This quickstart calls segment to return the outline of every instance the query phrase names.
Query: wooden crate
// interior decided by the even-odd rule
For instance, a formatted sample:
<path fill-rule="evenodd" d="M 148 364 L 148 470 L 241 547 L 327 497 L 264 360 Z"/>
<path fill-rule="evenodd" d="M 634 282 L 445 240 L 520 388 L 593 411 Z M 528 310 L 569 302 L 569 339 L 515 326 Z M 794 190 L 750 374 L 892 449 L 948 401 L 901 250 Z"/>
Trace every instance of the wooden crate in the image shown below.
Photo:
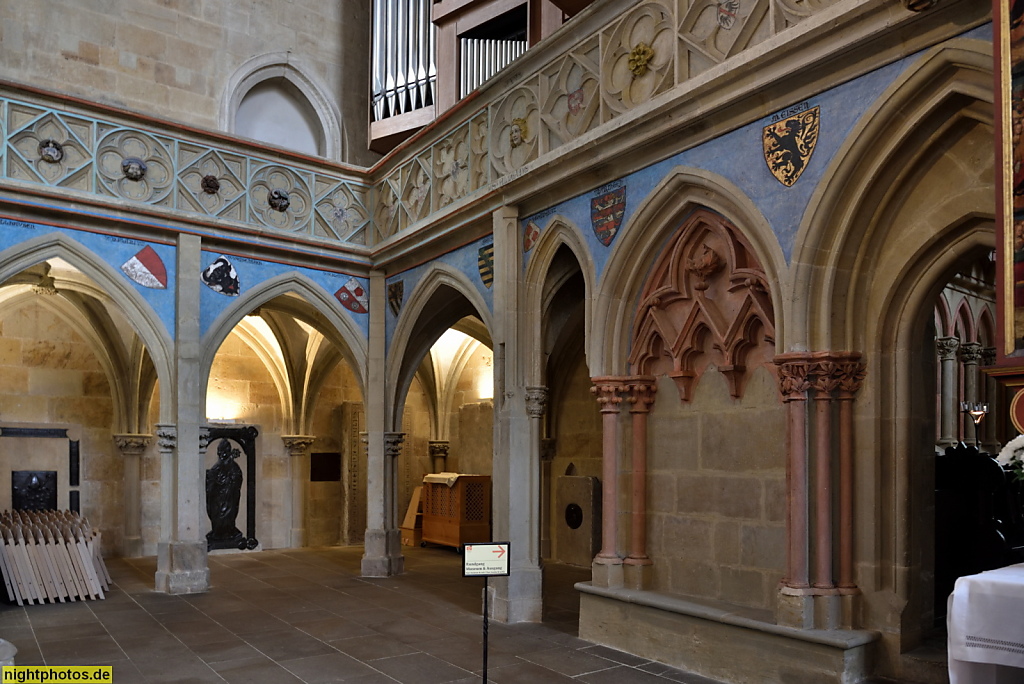
<path fill-rule="evenodd" d="M 491 483 L 489 475 L 458 475 L 451 487 L 442 482 L 424 482 L 423 489 L 422 541 L 459 548 L 464 543 L 490 542 L 491 538 L 490 521 L 490 505 Z"/>

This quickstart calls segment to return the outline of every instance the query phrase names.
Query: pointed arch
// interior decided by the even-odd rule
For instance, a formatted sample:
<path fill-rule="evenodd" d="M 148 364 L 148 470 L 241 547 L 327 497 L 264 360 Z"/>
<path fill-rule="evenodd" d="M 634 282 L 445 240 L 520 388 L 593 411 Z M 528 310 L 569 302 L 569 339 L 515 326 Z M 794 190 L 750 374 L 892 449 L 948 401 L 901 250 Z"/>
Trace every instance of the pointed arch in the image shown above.
<path fill-rule="evenodd" d="M 961 342 L 964 343 L 973 342 L 977 341 L 977 330 L 975 326 L 974 315 L 966 298 L 961 297 L 954 319 L 954 334 L 958 327 L 962 333 Z"/>
<path fill-rule="evenodd" d="M 834 157 L 824 181 L 813 196 L 798 232 L 793 261 L 792 299 L 799 303 L 793 311 L 789 326 L 801 336 L 788 340 L 785 349 L 855 349 L 863 346 L 866 324 L 875 314 L 862 305 L 866 289 L 874 286 L 868 276 L 881 249 L 900 241 L 900 250 L 889 250 L 909 256 L 933 236 L 885 230 L 891 225 L 887 220 L 916 178 L 954 137 L 962 135 L 974 124 L 992 126 L 992 43 L 969 39 L 955 39 L 929 51 L 896 80 L 863 117 Z M 993 190 L 989 186 L 950 188 L 950 194 L 934 197 L 933 225 L 967 224 L 974 215 L 993 216 Z M 914 240 L 916 244 L 901 244 L 904 237 Z M 977 206 L 991 208 L 978 214 Z M 976 207 L 961 211 L 958 206 Z"/>
<path fill-rule="evenodd" d="M 952 316 L 947 299 L 943 296 L 936 297 L 935 310 L 935 328 L 937 337 L 944 337 L 952 335 Z"/>
<path fill-rule="evenodd" d="M 748 197 L 736 186 L 724 177 L 702 170 L 678 166 L 668 174 L 641 204 L 640 208 L 622 231 L 622 237 L 614 247 L 593 299 L 591 333 L 587 341 L 587 354 L 593 375 L 614 375 L 624 372 L 628 356 L 633 319 L 640 294 L 654 260 L 685 218 L 696 210 L 709 209 L 728 219 L 749 244 L 754 255 L 763 268 L 775 315 L 776 339 L 781 340 L 784 334 L 785 308 L 778 294 L 787 289 L 788 270 L 781 246 L 767 221 Z"/>
<path fill-rule="evenodd" d="M 148 351 L 158 377 L 167 381 L 161 383 L 161 420 L 171 422 L 174 356 L 171 337 L 156 311 L 129 283 L 127 278 L 95 253 L 65 233 L 51 232 L 15 245 L 0 252 L 0 283 L 30 267 L 53 258 L 62 259 L 86 275 L 109 300 L 109 304 L 123 312 L 125 319 Z M 112 426 L 113 431 L 141 429 L 140 425 L 134 425 L 131 411 L 133 380 L 122 376 L 130 361 L 125 350 L 119 353 L 106 342 L 113 338 L 94 328 L 86 337 L 104 367 L 113 396 L 116 425 Z M 79 311 L 81 321 L 87 321 L 85 311 Z"/>
<path fill-rule="evenodd" d="M 402 307 L 387 355 L 386 386 L 389 390 L 386 413 L 391 422 L 385 429 L 400 430 L 404 403 L 401 399 L 407 394 L 415 373 L 434 342 L 444 331 L 466 316 L 477 316 L 488 333 L 493 327 L 489 309 L 477 289 L 461 271 L 441 262 L 434 262 L 416 285 Z M 482 339 L 481 331 L 466 327 L 463 332 L 476 338 L 489 347 L 493 346 L 490 338 Z"/>
<path fill-rule="evenodd" d="M 347 148 L 344 128 L 339 110 L 328 95 L 328 90 L 313 76 L 315 70 L 292 53 L 285 51 L 254 56 L 239 66 L 229 79 L 221 103 L 219 124 L 223 131 L 234 132 L 236 112 L 246 94 L 261 83 L 277 79 L 282 79 L 298 90 L 315 112 L 323 130 L 324 140 L 323 156 L 331 159 L 343 160 Z"/>
<path fill-rule="evenodd" d="M 992 309 L 988 306 L 984 306 L 977 320 L 976 328 L 978 332 L 977 341 L 981 343 L 985 348 L 992 348 L 996 346 L 997 339 L 995 322 L 993 318 Z"/>
<path fill-rule="evenodd" d="M 361 396 L 365 396 L 368 343 L 364 335 L 333 296 L 306 276 L 293 271 L 269 279 L 250 289 L 218 316 L 201 341 L 203 351 L 200 364 L 202 377 L 208 377 L 216 354 L 229 334 L 247 314 L 257 308 L 272 302 L 274 307 L 308 323 L 333 342 L 352 369 L 358 383 Z M 290 401 L 282 401 L 282 406 L 291 405 Z M 203 401 L 206 390 L 203 384 Z"/>
<path fill-rule="evenodd" d="M 527 313 L 527 333 L 525 342 L 528 347 L 525 353 L 531 364 L 527 374 L 527 383 L 534 385 L 548 385 L 540 345 L 543 344 L 545 316 L 548 309 L 545 288 L 550 270 L 557 253 L 563 247 L 569 250 L 575 258 L 583 277 L 585 290 L 584 303 L 584 330 L 586 335 L 590 325 L 596 270 L 592 257 L 581 236 L 580 229 L 563 216 L 555 215 L 541 234 L 534 248 L 535 252 L 527 267 L 524 281 L 526 285 L 525 300 L 525 309 Z"/>

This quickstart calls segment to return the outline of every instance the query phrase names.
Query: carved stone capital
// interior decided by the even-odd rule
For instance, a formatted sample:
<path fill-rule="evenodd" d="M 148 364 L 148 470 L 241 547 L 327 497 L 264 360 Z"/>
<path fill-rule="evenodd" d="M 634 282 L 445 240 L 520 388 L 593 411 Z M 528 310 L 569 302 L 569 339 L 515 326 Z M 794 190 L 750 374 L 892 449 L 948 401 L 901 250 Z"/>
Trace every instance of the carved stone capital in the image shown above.
<path fill-rule="evenodd" d="M 113 435 L 116 446 L 123 456 L 140 456 L 146 449 L 152 441 L 154 435 L 148 434 L 121 433 Z"/>
<path fill-rule="evenodd" d="M 852 359 L 841 361 L 836 364 L 838 376 L 838 387 L 841 399 L 850 399 L 861 389 L 866 372 L 866 365 L 858 360 Z"/>
<path fill-rule="evenodd" d="M 306 454 L 309 448 L 314 442 L 317 437 L 310 435 L 282 435 L 282 441 L 290 456 L 301 456 Z"/>
<path fill-rule="evenodd" d="M 983 349 L 980 343 L 972 342 L 974 343 L 965 343 L 960 346 L 960 357 L 962 362 L 966 365 L 977 365 L 981 363 L 982 359 L 982 353 Z"/>
<path fill-rule="evenodd" d="M 811 363 L 809 357 L 803 354 L 784 354 L 776 357 L 775 362 L 778 368 L 779 383 L 780 391 L 785 402 L 806 400 L 806 392 L 810 389 L 811 383 L 810 379 Z"/>
<path fill-rule="evenodd" d="M 384 447 L 385 455 L 396 459 L 401 453 L 401 445 L 403 442 L 405 437 L 405 433 L 399 432 L 384 432 Z"/>
<path fill-rule="evenodd" d="M 831 398 L 832 392 L 839 386 L 839 377 L 837 365 L 833 360 L 829 358 L 813 361 L 809 372 L 809 376 L 811 387 L 815 392 L 815 399 L 820 400 L 827 400 Z"/>
<path fill-rule="evenodd" d="M 441 458 L 446 459 L 449 454 L 450 446 L 450 442 L 445 440 L 433 440 L 428 442 L 428 448 L 431 459 Z"/>
<path fill-rule="evenodd" d="M 621 394 L 626 387 L 622 377 L 602 376 L 591 379 L 594 385 L 590 390 L 595 396 L 600 408 L 601 413 L 619 413 L 622 400 Z"/>
<path fill-rule="evenodd" d="M 199 430 L 199 452 L 204 453 L 207 449 L 211 441 L 210 431 L 208 427 L 202 425 Z"/>
<path fill-rule="evenodd" d="M 177 434 L 176 425 L 172 424 L 156 424 L 156 435 L 159 450 L 166 452 L 175 450 L 177 443 Z"/>
<path fill-rule="evenodd" d="M 545 413 L 548 401 L 548 388 L 541 386 L 534 386 L 530 387 L 526 387 L 525 402 L 527 414 L 532 418 L 543 418 Z"/>
<path fill-rule="evenodd" d="M 937 353 L 940 361 L 955 360 L 960 343 L 958 338 L 954 337 L 942 337 L 935 340 Z"/>
<path fill-rule="evenodd" d="M 655 395 L 657 391 L 656 379 L 652 376 L 636 376 L 628 378 L 628 400 L 631 404 L 630 413 L 648 413 L 655 400 Z"/>
<path fill-rule="evenodd" d="M 981 354 L 982 352 L 982 359 L 981 363 L 985 366 L 991 366 L 995 364 L 997 352 L 996 348 L 992 347 L 987 348 L 983 348 Z"/>

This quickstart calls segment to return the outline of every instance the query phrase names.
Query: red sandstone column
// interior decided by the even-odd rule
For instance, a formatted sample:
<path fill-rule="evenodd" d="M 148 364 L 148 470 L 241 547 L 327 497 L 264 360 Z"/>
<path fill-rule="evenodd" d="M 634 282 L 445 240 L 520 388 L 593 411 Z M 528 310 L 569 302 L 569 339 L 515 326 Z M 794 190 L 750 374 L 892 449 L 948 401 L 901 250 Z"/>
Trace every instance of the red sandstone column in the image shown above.
<path fill-rule="evenodd" d="M 839 503 L 839 559 L 838 586 L 842 589 L 855 589 L 853 561 L 854 522 L 853 497 L 854 470 L 853 465 L 853 420 L 852 405 L 855 394 L 859 391 L 866 371 L 864 363 L 859 362 L 860 353 L 851 353 L 838 363 L 839 439 L 839 458 L 840 480 Z"/>
<path fill-rule="evenodd" d="M 787 508 L 788 526 L 788 568 L 786 584 L 797 589 L 809 587 L 808 570 L 808 472 L 806 438 L 806 393 L 810 386 L 807 376 L 809 369 L 806 353 L 791 353 L 777 356 L 775 361 L 779 370 L 780 390 L 788 409 L 789 437 L 789 456 L 787 464 L 788 496 Z"/>
<path fill-rule="evenodd" d="M 602 457 L 603 470 L 602 493 L 602 547 L 594 562 L 610 565 L 621 564 L 622 560 L 617 553 L 617 518 L 618 472 L 618 443 L 617 424 L 622 398 L 618 395 L 624 388 L 622 378 L 605 376 L 592 378 L 594 385 L 591 390 L 597 398 L 602 416 L 603 442 Z"/>
<path fill-rule="evenodd" d="M 835 363 L 828 357 L 815 362 L 812 369 L 812 386 L 815 391 L 815 412 L 816 416 L 815 441 L 815 542 L 813 587 L 821 589 L 834 589 L 832 554 L 833 550 L 833 521 L 831 480 L 832 476 L 831 411 L 832 393 L 838 384 Z"/>
<path fill-rule="evenodd" d="M 624 562 L 633 565 L 650 565 L 652 562 L 646 553 L 646 508 L 647 417 L 657 389 L 654 377 L 643 376 L 628 378 L 631 406 L 630 411 L 632 418 L 632 496 L 631 539 L 630 554 Z"/>

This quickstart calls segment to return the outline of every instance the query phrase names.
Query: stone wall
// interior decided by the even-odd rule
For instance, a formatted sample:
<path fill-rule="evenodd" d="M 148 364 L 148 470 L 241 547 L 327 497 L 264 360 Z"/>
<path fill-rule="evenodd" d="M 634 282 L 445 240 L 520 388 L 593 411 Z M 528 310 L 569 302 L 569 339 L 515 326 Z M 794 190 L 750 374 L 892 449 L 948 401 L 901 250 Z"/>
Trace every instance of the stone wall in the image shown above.
<path fill-rule="evenodd" d="M 309 77 L 323 84 L 325 100 L 336 103 L 347 122 L 348 147 L 356 152 L 353 162 L 367 164 L 366 116 L 368 96 L 369 4 L 308 1 L 285 3 L 262 0 L 242 4 L 189 0 L 111 0 L 93 3 L 70 3 L 57 0 L 37 0 L 30 3 L 0 3 L 0 36 L 5 56 L 0 65 L 0 77 L 75 95 L 125 109 L 149 113 L 209 129 L 220 128 L 219 113 L 232 75 L 251 58 L 276 53 L 291 63 L 309 67 Z"/>
<path fill-rule="evenodd" d="M 710 367 L 696 386 L 693 402 L 682 403 L 671 379 L 659 377 L 657 398 L 650 416 L 649 437 L 649 480 L 648 551 L 653 560 L 653 590 L 722 600 L 758 608 L 771 608 L 785 565 L 786 474 L 785 467 L 787 437 L 784 408 L 777 394 L 775 378 L 764 367 L 754 372 L 741 401 L 731 398 L 725 377 Z M 619 528 L 628 527 L 628 519 L 622 518 Z"/>
<path fill-rule="evenodd" d="M 68 322 L 36 302 L 30 301 L 0 313 L 0 413 L 3 425 L 17 424 L 38 427 L 67 427 L 72 438 L 80 439 L 81 481 L 80 487 L 81 511 L 102 533 L 102 552 L 109 554 L 119 548 L 123 534 L 123 463 L 112 439 L 113 403 L 107 378 L 98 359 L 90 347 Z M 1 509 L 10 507 L 10 474 L 12 470 L 58 470 L 58 508 L 68 507 L 68 445 L 65 439 L 9 438 L 0 438 L 0 493 Z"/>

